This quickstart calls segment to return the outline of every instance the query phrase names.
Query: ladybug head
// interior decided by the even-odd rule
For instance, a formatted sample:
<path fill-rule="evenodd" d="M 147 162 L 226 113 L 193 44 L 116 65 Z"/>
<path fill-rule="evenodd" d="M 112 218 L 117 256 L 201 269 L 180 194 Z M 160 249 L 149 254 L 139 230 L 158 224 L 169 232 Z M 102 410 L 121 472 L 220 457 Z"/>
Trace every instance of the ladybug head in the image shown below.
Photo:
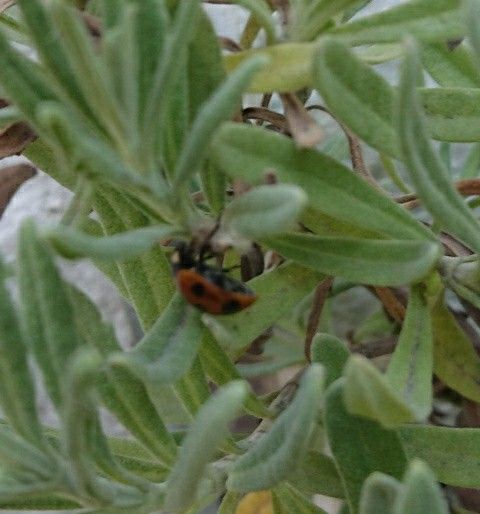
<path fill-rule="evenodd" d="M 171 258 L 172 267 L 175 274 L 181 269 L 189 269 L 195 267 L 196 263 L 195 259 L 194 259 L 191 247 L 187 242 L 180 240 L 173 240 L 170 244 L 175 250 Z"/>

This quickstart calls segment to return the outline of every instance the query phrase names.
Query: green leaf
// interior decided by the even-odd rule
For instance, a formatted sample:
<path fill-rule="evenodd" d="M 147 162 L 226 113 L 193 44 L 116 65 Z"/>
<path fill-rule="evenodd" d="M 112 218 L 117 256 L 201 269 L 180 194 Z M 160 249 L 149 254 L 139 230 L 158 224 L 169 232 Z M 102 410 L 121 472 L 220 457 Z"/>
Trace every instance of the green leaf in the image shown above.
<path fill-rule="evenodd" d="M 480 169 L 480 143 L 478 143 L 474 145 L 473 144 L 470 150 L 463 163 L 463 167 L 461 173 L 461 178 L 463 179 L 474 178 L 478 176 Z"/>
<path fill-rule="evenodd" d="M 272 496 L 274 511 L 275 514 L 289 514 L 294 512 L 300 514 L 327 514 L 324 510 L 314 504 L 305 496 L 295 488 L 288 484 L 282 484 L 272 490 Z"/>
<path fill-rule="evenodd" d="M 469 41 L 473 50 L 473 55 L 477 68 L 477 72 L 480 76 L 480 32 L 478 28 L 478 24 L 480 20 L 480 12 L 478 4 L 475 0 L 467 0 L 465 3 L 465 13 L 464 13 Z"/>
<path fill-rule="evenodd" d="M 59 225 L 46 231 L 44 235 L 56 250 L 64 257 L 71 258 L 88 257 L 99 260 L 120 260 L 135 257 L 147 251 L 162 240 L 176 234 L 174 227 L 167 225 L 158 225 L 141 228 L 123 233 L 115 234 L 109 237 L 97 237 L 86 234 L 67 226 Z"/>
<path fill-rule="evenodd" d="M 29 30 L 29 35 L 35 44 L 36 51 L 38 52 L 45 66 L 50 71 L 50 77 L 62 87 L 64 91 L 84 113 L 91 114 L 77 81 L 73 73 L 67 56 L 64 50 L 64 46 L 59 39 L 57 31 L 47 10 L 43 7 L 41 2 L 37 0 L 19 0 L 17 3 L 21 10 L 23 19 Z"/>
<path fill-rule="evenodd" d="M 209 17 L 203 10 L 197 21 L 193 38 L 189 45 L 188 68 L 188 76 L 190 120 L 194 120 L 202 106 L 225 78 L 225 72 L 222 57 L 222 51 L 216 34 Z"/>
<path fill-rule="evenodd" d="M 315 38 L 328 23 L 332 17 L 345 10 L 347 10 L 354 4 L 358 3 L 357 0 L 314 0 L 309 2 L 301 1 L 294 2 L 292 5 L 291 20 L 289 20 L 289 31 L 293 39 L 298 40 L 311 40 Z"/>
<path fill-rule="evenodd" d="M 242 456 L 230 466 L 227 484 L 227 489 L 244 492 L 267 489 L 288 477 L 292 470 L 300 465 L 308 449 L 310 435 L 317 418 L 323 387 L 324 373 L 321 365 L 313 364 L 306 371 L 293 401 L 274 422 L 271 428 L 247 453 Z"/>
<path fill-rule="evenodd" d="M 223 497 L 221 504 L 218 510 L 218 514 L 236 514 L 237 506 L 241 499 L 242 495 L 238 493 L 231 491 L 227 491 Z"/>
<path fill-rule="evenodd" d="M 395 97 L 394 91 L 387 81 L 374 71 L 372 67 L 363 62 L 344 44 L 333 39 L 326 39 L 318 48 L 315 54 L 313 65 L 313 72 L 314 84 L 319 91 L 330 110 L 338 120 L 344 123 L 356 134 L 368 144 L 379 151 L 393 157 L 399 157 L 399 151 L 395 129 L 392 122 Z"/>
<path fill-rule="evenodd" d="M 184 67 L 177 64 L 185 62 L 188 46 L 195 32 L 194 28 L 201 12 L 198 0 L 186 0 L 179 3 L 172 26 L 166 39 L 161 56 L 157 56 L 156 67 L 151 88 L 146 99 L 145 117 L 143 131 L 145 139 L 144 144 L 145 151 L 153 157 L 156 151 L 156 142 L 163 140 L 165 128 L 169 126 L 167 115 L 169 102 L 173 93 L 173 89 L 179 82 L 180 78 L 186 71 Z"/>
<path fill-rule="evenodd" d="M 234 199 L 226 208 L 222 217 L 222 225 L 233 240 L 242 237 L 252 240 L 284 232 L 293 226 L 307 201 L 307 197 L 303 190 L 296 186 L 287 184 L 259 186 Z"/>
<path fill-rule="evenodd" d="M 89 36 L 85 27 L 77 16 L 77 12 L 61 0 L 53 0 L 49 5 L 53 20 L 60 33 L 62 44 L 68 61 L 85 98 L 101 126 L 108 130 L 110 135 L 120 144 L 124 143 L 126 127 L 126 122 L 118 106 L 115 102 L 115 95 L 110 89 L 106 75 L 102 69 L 99 58 L 95 53 Z"/>
<path fill-rule="evenodd" d="M 390 361 L 386 374 L 386 378 L 393 390 L 397 392 L 414 412 L 419 420 L 424 419 L 429 415 L 432 405 L 433 340 L 431 318 L 424 285 L 418 285 L 411 288 L 407 310 L 399 340 Z"/>
<path fill-rule="evenodd" d="M 460 36 L 464 34 L 464 27 L 461 10 L 461 2 L 457 0 L 411 0 L 378 13 L 335 27 L 330 33 L 352 45 L 359 45 L 371 43 L 401 41 L 408 34 L 425 41 L 438 40 L 443 40 Z"/>
<path fill-rule="evenodd" d="M 480 141 L 480 110 L 478 103 L 480 100 L 480 93 L 479 89 L 456 87 L 446 88 L 420 89 L 421 100 L 427 117 L 427 127 L 432 137 L 437 140 L 455 142 L 473 142 Z"/>
<path fill-rule="evenodd" d="M 311 360 L 314 362 L 320 363 L 325 367 L 326 373 L 326 387 L 342 376 L 343 369 L 347 361 L 350 356 L 350 352 L 346 346 L 341 340 L 334 336 L 329 334 L 324 333 L 322 334 L 316 334 L 313 339 L 311 353 Z"/>
<path fill-rule="evenodd" d="M 443 303 L 440 297 L 432 311 L 432 322 L 434 341 L 434 372 L 447 385 L 464 396 L 476 402 L 480 402 L 480 359 L 466 335 L 456 322 L 453 316 Z"/>
<path fill-rule="evenodd" d="M 211 391 L 201 362 L 198 355 L 193 362 L 192 366 L 187 372 L 174 386 L 174 390 L 176 395 L 182 402 L 186 411 L 193 417 L 198 413 L 202 406 L 208 399 Z M 153 386 L 151 389 L 155 390 Z"/>
<path fill-rule="evenodd" d="M 51 481 L 58 478 L 59 470 L 55 461 L 49 456 L 25 440 L 20 436 L 5 427 L 0 427 L 0 460 L 10 473 L 14 473 L 15 471 L 26 472 L 29 474 L 33 473 L 35 475 L 30 479 L 41 481 Z"/>
<path fill-rule="evenodd" d="M 215 166 L 207 159 L 200 173 L 202 189 L 211 211 L 214 215 L 219 216 L 223 211 L 225 204 L 226 197 L 227 179 L 224 173 Z"/>
<path fill-rule="evenodd" d="M 332 458 L 318 452 L 310 451 L 304 458 L 299 468 L 288 477 L 288 482 L 292 484 L 299 490 L 308 495 L 320 494 L 331 497 L 340 498 L 344 498 L 345 494 L 341 480 Z"/>
<path fill-rule="evenodd" d="M 0 81 L 3 89 L 8 97 L 27 118 L 30 122 L 35 124 L 36 116 L 36 110 L 41 102 L 46 101 L 55 100 L 56 96 L 52 89 L 35 64 L 28 58 L 23 55 L 12 47 L 4 35 L 0 31 L 0 66 L 2 70 Z"/>
<path fill-rule="evenodd" d="M 116 367 L 111 367 L 100 372 L 97 386 L 103 403 L 106 407 L 143 446 L 148 449 L 149 453 L 167 465 L 172 465 L 176 452 L 176 444 L 150 399 L 143 381 L 134 376 L 130 371 Z M 112 327 L 103 322 L 101 315 L 94 304 L 82 293 L 72 287 L 69 291 L 74 308 L 75 322 L 78 332 L 86 343 L 97 350 L 106 360 L 111 354 L 121 350 L 116 338 Z"/>
<path fill-rule="evenodd" d="M 204 369 L 207 375 L 218 385 L 223 385 L 235 380 L 241 379 L 241 376 L 234 364 L 212 335 L 206 331 L 202 342 L 199 355 Z M 256 397 L 254 393 L 250 392 L 244 404 L 245 410 L 256 417 L 268 417 L 269 413 L 263 402 Z"/>
<path fill-rule="evenodd" d="M 400 88 L 399 113 L 399 134 L 403 154 L 418 195 L 427 209 L 431 212 L 435 220 L 445 229 L 472 247 L 476 251 L 480 251 L 480 224 L 474 216 L 452 184 L 447 170 L 431 146 L 425 127 L 425 121 L 418 96 L 415 88 L 419 70 L 419 64 L 413 48 L 409 47 L 404 62 Z"/>
<path fill-rule="evenodd" d="M 396 480 L 390 476 L 377 472 L 373 472 L 366 480 L 362 489 L 360 501 L 359 514 L 392 514 L 395 499 L 401 490 L 401 484 Z"/>
<path fill-rule="evenodd" d="M 152 88 L 155 73 L 159 59 L 165 44 L 165 40 L 167 32 L 168 18 L 168 14 L 163 2 L 159 2 L 156 0 L 145 0 L 136 4 L 135 31 L 137 55 L 138 77 L 137 83 L 138 91 L 139 121 L 143 120 L 147 106 L 147 97 Z"/>
<path fill-rule="evenodd" d="M 213 133 L 221 123 L 227 120 L 233 115 L 243 93 L 255 73 L 265 65 L 265 58 L 257 57 L 243 63 L 230 75 L 222 86 L 218 89 L 201 109 L 194 122 L 190 133 L 187 139 L 174 172 L 174 188 L 178 188 L 184 185 L 193 174 L 199 170 L 208 149 L 208 145 Z"/>
<path fill-rule="evenodd" d="M 473 55 L 470 49 L 464 44 L 459 45 L 452 50 L 444 43 L 427 43 L 422 46 L 422 62 L 429 73 L 440 86 L 456 88 L 460 87 L 469 88 L 473 88 L 480 87 L 480 75 L 476 68 Z"/>
<path fill-rule="evenodd" d="M 263 239 L 265 245 L 289 259 L 327 275 L 339 276 L 348 280 L 376 285 L 401 285 L 418 281 L 425 277 L 433 268 L 441 255 L 441 249 L 437 243 L 418 240 L 414 241 L 390 240 L 366 240 L 346 238 L 316 236 L 308 234 L 295 233 Z"/>
<path fill-rule="evenodd" d="M 95 445 L 91 445 L 91 436 L 92 422 L 96 422 L 96 414 L 91 396 L 91 390 L 103 361 L 102 357 L 96 351 L 82 347 L 73 357 L 64 371 L 63 375 L 65 391 L 65 396 L 63 417 L 64 423 L 62 434 L 63 448 L 70 466 L 71 478 L 71 487 L 77 496 L 95 499 L 107 504 L 115 503 L 118 507 L 135 504 L 141 500 L 141 494 L 139 490 L 133 487 L 110 481 L 106 481 L 99 478 L 95 471 L 95 453 L 98 449 L 99 438 L 104 434 L 97 434 Z"/>
<path fill-rule="evenodd" d="M 412 422 L 416 420 L 413 410 L 402 398 L 397 390 L 391 387 L 386 378 L 368 359 L 358 355 L 353 355 L 346 366 L 344 374 L 345 378 L 345 405 L 350 413 L 360 416 L 364 416 L 378 422 L 386 428 L 393 428 L 403 423 Z"/>
<path fill-rule="evenodd" d="M 248 283 L 258 297 L 256 301 L 251 307 L 232 316 L 212 316 L 204 315 L 203 320 L 219 342 L 227 346 L 232 354 L 236 356 L 242 354 L 245 347 L 249 346 L 254 339 L 260 335 L 275 322 L 280 319 L 293 309 L 297 303 L 309 293 L 324 277 L 323 275 L 294 264 L 286 264 L 270 272 L 255 278 Z"/>
<path fill-rule="evenodd" d="M 185 510 L 194 500 L 199 483 L 202 479 L 207 464 L 214 455 L 217 447 L 228 436 L 228 426 L 240 409 L 247 395 L 248 389 L 246 383 L 238 381 L 234 381 L 223 387 L 204 405 L 191 426 L 189 431 L 183 442 L 178 459 L 168 479 L 167 486 L 167 492 L 165 500 L 165 510 L 178 512 Z"/>
<path fill-rule="evenodd" d="M 173 294 L 175 288 L 171 272 L 171 266 L 162 250 L 157 246 L 142 256 L 118 263 L 118 267 L 128 292 L 130 299 L 138 314 L 144 329 L 150 328 L 168 304 Z M 103 187 L 101 192 L 97 193 L 94 203 L 95 209 L 99 215 L 105 233 L 110 236 L 143 227 L 150 224 L 150 220 L 123 194 L 118 193 L 107 187 Z"/>
<path fill-rule="evenodd" d="M 235 70 L 245 61 L 255 56 L 261 56 L 267 59 L 266 65 L 253 78 L 246 91 L 250 93 L 285 92 L 296 91 L 312 85 L 311 62 L 312 56 L 315 46 L 311 43 L 283 43 L 259 49 L 255 49 L 234 53 L 224 57 L 224 62 L 227 72 L 231 73 Z"/>
<path fill-rule="evenodd" d="M 310 207 L 336 219 L 390 238 L 399 239 L 421 239 L 434 240 L 431 232 L 419 223 L 404 209 L 373 188 L 362 179 L 337 161 L 315 150 L 298 149 L 291 139 L 258 127 L 248 127 L 244 125 L 227 123 L 217 133 L 213 140 L 211 150 L 212 158 L 217 165 L 234 178 L 238 178 L 257 184 L 262 182 L 264 173 L 273 169 L 280 182 L 292 183 L 300 187 L 308 194 Z"/>
<path fill-rule="evenodd" d="M 233 0 L 233 3 L 238 5 L 250 11 L 252 16 L 261 27 L 265 30 L 267 43 L 269 45 L 274 44 L 276 37 L 276 29 L 271 14 L 271 10 L 268 3 L 264 0 Z"/>
<path fill-rule="evenodd" d="M 47 390 L 56 407 L 60 407 L 63 394 L 63 389 L 61 383 L 61 377 L 66 365 L 79 343 L 73 320 L 73 310 L 69 299 L 67 290 L 55 266 L 45 243 L 38 238 L 33 221 L 27 220 L 21 227 L 19 238 L 18 272 L 21 303 L 21 314 L 26 340 L 41 369 Z"/>
<path fill-rule="evenodd" d="M 396 514 L 448 514 L 449 510 L 440 488 L 435 479 L 435 477 L 426 464 L 418 460 L 413 460 L 406 472 L 404 489 L 398 494 L 393 511 Z"/>
<path fill-rule="evenodd" d="M 5 266 L 0 259 L 0 392 L 0 400 L 3 412 L 13 429 L 27 441 L 33 445 L 42 448 L 45 443 L 37 413 L 35 393 L 35 388 L 29 366 L 27 353 L 13 304 L 7 291 L 5 281 L 7 277 Z"/>
<path fill-rule="evenodd" d="M 401 480 L 406 465 L 406 458 L 400 440 L 394 431 L 385 429 L 375 422 L 349 414 L 345 408 L 343 401 L 344 384 L 341 379 L 330 386 L 327 391 L 325 409 L 325 425 L 331 450 L 344 484 L 348 503 L 351 512 L 357 512 L 359 504 L 362 485 L 369 475 L 376 471 L 382 472 Z"/>
<path fill-rule="evenodd" d="M 453 486 L 479 489 L 480 477 L 478 473 L 478 450 L 480 443 L 480 429 L 464 428 L 452 428 L 422 425 L 408 425 L 399 428 L 397 431 L 405 448 L 407 454 L 410 459 L 419 458 L 426 462 L 433 471 L 440 482 Z"/>
<path fill-rule="evenodd" d="M 190 368 L 195 358 L 203 336 L 204 327 L 200 324 L 200 312 L 185 302 L 182 296 L 178 292 L 172 299 L 169 305 L 152 327 L 132 351 L 126 354 L 119 354 L 111 358 L 111 363 L 116 366 L 127 367 L 148 383 L 155 383 L 172 384 L 178 381 Z"/>

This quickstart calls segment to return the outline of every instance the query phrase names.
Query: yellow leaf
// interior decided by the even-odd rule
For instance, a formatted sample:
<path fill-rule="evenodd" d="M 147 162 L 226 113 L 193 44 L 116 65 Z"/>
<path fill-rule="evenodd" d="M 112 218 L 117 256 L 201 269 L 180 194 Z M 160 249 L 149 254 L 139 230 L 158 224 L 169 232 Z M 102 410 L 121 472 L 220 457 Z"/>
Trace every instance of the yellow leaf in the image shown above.
<path fill-rule="evenodd" d="M 272 496 L 270 491 L 259 491 L 247 494 L 239 503 L 235 512 L 235 514 L 273 514 Z"/>

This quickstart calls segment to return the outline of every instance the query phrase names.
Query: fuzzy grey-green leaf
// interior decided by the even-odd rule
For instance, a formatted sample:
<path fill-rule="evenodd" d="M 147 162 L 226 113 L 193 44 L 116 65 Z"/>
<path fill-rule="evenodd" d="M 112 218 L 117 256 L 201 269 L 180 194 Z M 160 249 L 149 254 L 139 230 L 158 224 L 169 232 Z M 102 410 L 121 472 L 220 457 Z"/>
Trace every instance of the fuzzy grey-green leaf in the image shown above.
<path fill-rule="evenodd" d="M 399 150 L 394 127 L 392 123 L 395 97 L 394 90 L 383 77 L 373 71 L 372 67 L 363 62 L 344 44 L 334 39 L 327 39 L 316 49 L 313 65 L 313 72 L 314 84 L 319 91 L 331 112 L 357 135 L 367 143 L 381 152 L 393 157 L 399 157 Z"/>
<path fill-rule="evenodd" d="M 234 381 L 219 390 L 203 407 L 196 418 L 183 442 L 179 457 L 167 481 L 167 494 L 165 500 L 165 509 L 177 512 L 185 509 L 193 502 L 197 488 L 202 479 L 205 468 L 207 464 L 213 456 L 218 445 L 228 436 L 228 426 L 240 409 L 247 395 L 248 387 L 244 382 Z"/>
<path fill-rule="evenodd" d="M 307 450 L 309 441 L 309 435 L 317 416 L 319 410 L 324 378 L 323 366 L 314 363 L 306 371 L 302 378 L 300 386 L 292 403 L 276 420 L 269 431 L 245 454 L 238 459 L 230 468 L 227 483 L 229 489 L 245 492 L 267 489 L 286 478 L 291 470 L 296 468 L 300 463 Z"/>
<path fill-rule="evenodd" d="M 427 134 L 424 117 L 416 88 L 416 83 L 419 70 L 419 64 L 414 47 L 409 43 L 404 61 L 400 89 L 400 97 L 398 109 L 398 125 L 400 141 L 403 155 L 417 192 L 423 203 L 432 214 L 434 218 L 441 226 L 477 251 L 480 251 L 480 224 L 453 186 L 447 170 L 432 147 Z"/>
<path fill-rule="evenodd" d="M 120 260 L 135 257 L 151 248 L 162 240 L 175 234 L 175 228 L 168 225 L 157 225 L 138 229 L 105 237 L 96 237 L 88 235 L 70 227 L 60 225 L 46 231 L 45 236 L 59 253 L 68 258 L 88 257 L 100 260 Z"/>
<path fill-rule="evenodd" d="M 293 226 L 307 202 L 307 195 L 297 186 L 286 184 L 259 186 L 235 199 L 227 206 L 222 217 L 222 225 L 235 241 L 236 235 L 253 240 L 283 232 L 287 230 Z"/>
<path fill-rule="evenodd" d="M 358 239 L 316 236 L 308 234 L 293 233 L 263 239 L 265 245 L 284 256 L 298 263 L 329 275 L 339 276 L 345 279 L 375 285 L 401 285 L 408 283 L 416 282 L 426 276 L 433 268 L 441 255 L 441 249 L 437 243 L 418 240 L 414 241 Z"/>

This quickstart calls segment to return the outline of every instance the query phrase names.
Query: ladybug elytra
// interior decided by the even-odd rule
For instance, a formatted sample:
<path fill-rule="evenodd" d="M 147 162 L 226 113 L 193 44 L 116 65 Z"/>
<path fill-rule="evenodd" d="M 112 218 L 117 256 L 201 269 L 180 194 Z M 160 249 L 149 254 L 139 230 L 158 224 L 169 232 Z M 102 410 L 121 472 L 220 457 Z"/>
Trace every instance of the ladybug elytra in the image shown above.
<path fill-rule="evenodd" d="M 176 251 L 172 258 L 172 266 L 179 291 L 189 303 L 203 311 L 213 315 L 232 314 L 241 311 L 254 303 L 257 297 L 243 282 L 231 278 L 222 271 L 204 263 L 201 258 L 195 259 L 191 250 L 185 243 L 175 242 Z"/>

